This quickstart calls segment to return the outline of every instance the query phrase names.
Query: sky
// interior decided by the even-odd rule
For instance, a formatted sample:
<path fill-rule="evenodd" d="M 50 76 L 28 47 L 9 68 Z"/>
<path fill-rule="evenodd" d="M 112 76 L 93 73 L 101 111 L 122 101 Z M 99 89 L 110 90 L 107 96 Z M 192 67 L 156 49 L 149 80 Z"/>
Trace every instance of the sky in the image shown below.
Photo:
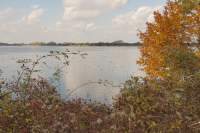
<path fill-rule="evenodd" d="M 139 41 L 137 34 L 139 30 L 144 32 L 146 22 L 153 22 L 153 12 L 157 10 L 161 10 L 165 4 L 167 0 L 0 0 L 0 42 L 15 43 L 45 42 L 51 42 L 49 41 L 60 42 L 110 42 L 118 40 L 122 40 L 126 42 L 135 42 Z"/>

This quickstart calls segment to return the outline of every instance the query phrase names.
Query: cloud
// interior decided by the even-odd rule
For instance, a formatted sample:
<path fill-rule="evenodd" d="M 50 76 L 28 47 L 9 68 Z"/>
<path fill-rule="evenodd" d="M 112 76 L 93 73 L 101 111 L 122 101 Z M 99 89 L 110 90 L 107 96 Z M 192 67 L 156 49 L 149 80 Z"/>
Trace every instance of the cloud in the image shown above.
<path fill-rule="evenodd" d="M 29 14 L 21 19 L 26 22 L 28 24 L 33 24 L 39 22 L 41 17 L 44 13 L 44 10 L 41 8 L 37 6 L 38 7 L 34 7 L 30 14 Z"/>
<path fill-rule="evenodd" d="M 35 6 L 31 8 L 31 12 L 28 14 L 27 14 L 25 9 L 21 9 L 11 8 L 0 9 L 0 41 L 5 42 L 23 42 L 32 41 L 40 39 L 40 36 L 44 34 L 44 32 L 47 32 L 47 28 L 43 28 L 45 27 L 40 23 L 38 23 L 44 13 L 44 11 L 43 9 L 38 7 L 39 6 Z M 28 24 L 32 24 L 31 26 Z"/>
<path fill-rule="evenodd" d="M 74 33 L 81 32 L 94 31 L 98 28 L 97 27 L 96 23 L 95 23 L 91 21 L 75 21 L 72 23 L 73 22 L 67 23 L 66 23 L 63 21 L 59 21 L 57 22 L 56 23 L 56 29 L 57 31 L 70 32 Z"/>
<path fill-rule="evenodd" d="M 146 21 L 147 22 L 152 22 L 154 20 L 153 13 L 154 11 L 162 9 L 161 8 L 161 6 L 153 7 L 146 6 L 142 6 L 138 8 L 138 9 L 130 11 L 130 12 L 116 16 L 112 21 L 113 25 L 119 28 L 134 30 L 138 30 L 137 29 L 141 30 L 145 28 Z"/>
<path fill-rule="evenodd" d="M 92 31 L 96 29 L 96 27 L 94 23 L 93 22 L 91 23 L 86 24 L 86 28 L 85 26 L 86 31 Z"/>
<path fill-rule="evenodd" d="M 129 9 L 123 9 L 123 13 L 118 9 L 124 6 L 130 0 L 63 0 L 64 12 L 59 12 L 61 13 L 61 17 L 51 21 L 43 19 L 43 17 L 45 10 L 38 5 L 32 5 L 27 14 L 27 9 L 18 9 L 12 8 L 0 9 L 0 41 L 9 42 L 20 42 L 43 41 L 51 41 L 64 42 L 68 41 L 81 42 L 90 42 L 107 41 L 111 42 L 117 40 L 122 40 L 130 42 L 138 41 L 137 34 L 137 29 L 144 30 L 146 26 L 145 23 L 148 21 L 152 22 L 154 17 L 153 16 L 153 12 L 160 9 L 160 6 L 142 6 L 130 11 L 126 11 Z M 50 16 L 52 14 L 45 14 Z M 117 10 L 120 12 L 115 12 Z M 101 20 L 105 18 L 105 20 Z"/>
<path fill-rule="evenodd" d="M 128 3 L 129 0 L 63 0 L 64 4 L 64 10 L 63 17 L 59 20 L 56 22 L 56 26 L 57 30 L 62 30 L 66 29 L 69 30 L 71 29 L 72 30 L 87 31 L 92 31 L 96 30 L 98 25 L 97 25 L 94 23 L 99 16 L 117 9 Z"/>
<path fill-rule="evenodd" d="M 64 20 L 81 19 L 87 19 L 94 18 L 105 12 L 105 11 L 112 10 L 116 9 L 124 5 L 129 1 L 127 0 L 64 0 L 64 14 L 63 18 Z"/>
<path fill-rule="evenodd" d="M 108 0 L 105 2 L 109 3 L 107 4 L 111 6 L 110 7 L 114 8 L 112 9 L 118 8 L 126 4 L 127 4 L 128 0 Z"/>
<path fill-rule="evenodd" d="M 12 8 L 7 8 L 0 10 L 0 32 L 16 32 L 16 28 L 15 28 L 17 23 L 19 23 L 20 17 L 20 13 L 19 11 Z"/>
<path fill-rule="evenodd" d="M 15 13 L 14 9 L 10 8 L 6 8 L 6 9 L 0 11 L 0 20 L 9 18 L 14 16 L 15 14 Z"/>
<path fill-rule="evenodd" d="M 40 5 L 33 5 L 32 7 L 33 9 L 37 9 L 40 8 Z"/>
<path fill-rule="evenodd" d="M 154 17 L 153 12 L 157 10 L 161 10 L 162 9 L 161 6 L 157 6 L 153 7 L 149 6 L 142 6 L 130 11 L 122 14 L 120 14 L 116 16 L 112 19 L 112 28 L 110 34 L 109 31 L 107 36 L 112 36 L 115 40 L 118 38 L 125 41 L 131 42 L 135 41 L 139 41 L 137 36 L 138 32 L 138 30 L 143 31 L 145 30 L 146 26 L 146 22 L 150 22 L 154 21 Z M 116 34 L 113 34 L 114 33 Z"/>

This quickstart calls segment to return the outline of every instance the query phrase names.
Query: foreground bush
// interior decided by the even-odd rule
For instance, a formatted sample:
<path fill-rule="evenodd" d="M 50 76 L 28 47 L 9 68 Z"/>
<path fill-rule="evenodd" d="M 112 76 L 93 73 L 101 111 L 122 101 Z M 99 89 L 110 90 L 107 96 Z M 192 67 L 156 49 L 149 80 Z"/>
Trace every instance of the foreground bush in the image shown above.
<path fill-rule="evenodd" d="M 72 132 L 89 132 L 87 131 L 93 132 L 101 128 L 97 125 L 99 125 L 104 117 L 110 113 L 110 109 L 104 105 L 96 104 L 85 103 L 81 100 L 67 101 L 62 100 L 57 93 L 54 87 L 50 86 L 46 81 L 42 80 L 36 81 L 31 82 L 30 87 L 26 89 L 26 92 L 15 92 L 15 98 L 10 98 L 12 97 L 7 96 L 0 100 L 1 104 L 0 119 L 0 132 L 7 133 L 11 132 L 12 133 L 28 133 L 32 132 L 39 133 L 39 132 L 43 133 L 48 132 L 52 133 L 59 132 L 57 133 Z"/>
<path fill-rule="evenodd" d="M 146 80 L 138 81 L 138 78 L 134 78 L 128 81 L 125 86 L 115 104 L 115 111 L 114 111 L 116 127 L 118 132 L 129 132 L 142 133 L 146 132 L 177 133 L 185 133 L 200 132 L 200 123 L 199 125 L 200 117 L 200 82 L 200 75 L 198 74 L 192 76 L 185 80 L 175 83 L 170 80 Z"/>
<path fill-rule="evenodd" d="M 96 103 L 87 103 L 79 99 L 70 101 L 66 101 L 60 98 L 54 87 L 48 84 L 48 82 L 42 79 L 40 80 L 35 80 L 31 81 L 30 86 L 22 92 L 23 88 L 15 88 L 12 94 L 0 98 L 0 132 L 5 133 L 32 133 L 37 132 L 46 133 L 46 132 L 50 133 L 81 132 L 86 133 L 90 132 L 94 133 L 99 132 L 104 133 L 113 132 L 126 133 L 124 132 L 133 133 L 143 133 L 147 132 L 154 133 L 169 133 L 198 133 L 200 130 L 200 123 L 199 125 L 200 117 L 200 73 L 188 77 L 184 80 L 180 80 L 178 83 L 169 79 L 161 80 L 153 80 L 134 77 L 126 82 L 119 96 L 115 98 L 115 102 L 112 108 L 108 106 Z M 15 87 L 13 84 L 8 89 Z"/>

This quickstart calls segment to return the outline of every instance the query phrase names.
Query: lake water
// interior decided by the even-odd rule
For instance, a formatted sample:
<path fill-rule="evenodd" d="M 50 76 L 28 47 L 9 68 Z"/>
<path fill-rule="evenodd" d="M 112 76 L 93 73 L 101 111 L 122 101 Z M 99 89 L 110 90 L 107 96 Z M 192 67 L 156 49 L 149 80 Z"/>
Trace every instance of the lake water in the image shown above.
<path fill-rule="evenodd" d="M 81 51 L 81 53 L 87 53 L 84 59 L 82 56 L 75 55 L 70 58 L 70 65 L 62 69 L 61 76 L 61 80 L 57 81 L 52 80 L 51 76 L 56 68 L 57 68 L 61 65 L 53 59 L 47 60 L 48 66 L 41 66 L 43 76 L 48 79 L 56 86 L 57 86 L 58 90 L 63 97 L 66 97 L 68 93 L 73 91 L 74 89 L 76 90 L 68 98 L 76 98 L 80 97 L 86 99 L 92 99 L 90 100 L 106 103 L 112 103 L 112 99 L 118 94 L 120 90 L 119 86 L 125 82 L 132 75 L 142 75 L 142 73 L 139 69 L 139 66 L 135 64 L 139 56 L 139 52 L 138 47 L 99 47 L 95 46 L 91 47 L 87 46 L 81 47 L 77 47 L 70 46 L 66 47 L 44 46 L 43 47 L 37 46 L 31 46 L 27 47 L 25 46 L 21 47 L 13 46 L 6 47 L 0 47 L 0 69 L 3 70 L 2 77 L 6 79 L 11 79 L 16 78 L 17 72 L 20 68 L 20 64 L 15 63 L 19 59 L 29 58 L 34 59 L 40 57 L 38 56 L 46 55 L 52 50 L 61 50 L 68 49 L 71 51 Z M 113 84 L 103 84 L 99 82 L 101 81 L 108 82 Z"/>

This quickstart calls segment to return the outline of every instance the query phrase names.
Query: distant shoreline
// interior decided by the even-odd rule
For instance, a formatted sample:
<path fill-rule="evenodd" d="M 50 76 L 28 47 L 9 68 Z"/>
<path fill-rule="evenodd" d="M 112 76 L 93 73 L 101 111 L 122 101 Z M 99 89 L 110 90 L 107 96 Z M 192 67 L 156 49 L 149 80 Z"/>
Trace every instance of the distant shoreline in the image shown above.
<path fill-rule="evenodd" d="M 41 42 L 38 42 L 29 44 L 21 43 L 15 43 L 11 44 L 7 43 L 0 43 L 0 46 L 140 46 L 141 44 L 139 42 L 135 43 L 114 43 L 116 42 L 110 43 L 106 43 L 102 42 L 96 43 L 57 43 L 53 42 L 45 43 Z"/>

